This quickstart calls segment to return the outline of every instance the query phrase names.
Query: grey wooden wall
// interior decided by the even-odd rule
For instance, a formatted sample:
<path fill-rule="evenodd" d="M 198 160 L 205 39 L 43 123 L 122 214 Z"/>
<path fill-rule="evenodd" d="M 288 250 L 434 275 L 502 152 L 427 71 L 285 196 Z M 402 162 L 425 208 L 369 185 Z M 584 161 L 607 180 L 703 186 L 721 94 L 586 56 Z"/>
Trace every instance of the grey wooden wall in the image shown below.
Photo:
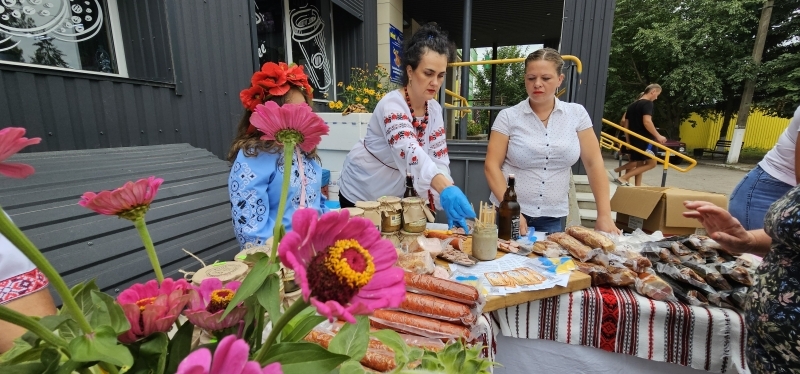
<path fill-rule="evenodd" d="M 121 0 L 120 7 L 123 27 L 123 40 L 131 78 L 120 78 L 0 64 L 0 128 L 11 126 L 26 127 L 29 137 L 42 137 L 42 143 L 25 150 L 32 152 L 186 143 L 208 150 L 219 157 L 224 157 L 232 140 L 235 125 L 243 114 L 238 92 L 246 87 L 255 68 L 252 60 L 250 0 Z"/>
<path fill-rule="evenodd" d="M 564 6 L 562 37 L 560 48 L 562 54 L 574 55 L 580 58 L 583 64 L 583 72 L 580 77 L 582 81 L 575 102 L 582 104 L 587 110 L 593 122 L 596 133 L 599 135 L 605 98 L 608 63 L 616 0 L 566 0 Z"/>

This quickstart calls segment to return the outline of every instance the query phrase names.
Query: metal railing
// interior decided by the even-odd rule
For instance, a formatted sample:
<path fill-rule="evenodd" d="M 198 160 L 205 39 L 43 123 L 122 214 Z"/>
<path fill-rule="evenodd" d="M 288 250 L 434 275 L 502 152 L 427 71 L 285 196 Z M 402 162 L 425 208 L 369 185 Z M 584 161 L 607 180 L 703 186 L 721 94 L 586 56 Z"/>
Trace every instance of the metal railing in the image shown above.
<path fill-rule="evenodd" d="M 696 160 L 661 144 L 631 131 L 630 130 L 608 120 L 603 118 L 601 122 L 625 133 L 645 141 L 654 147 L 666 151 L 663 159 L 653 154 L 640 149 L 607 133 L 601 131 L 600 144 L 602 148 L 610 149 L 620 151 L 622 144 L 629 149 L 644 155 L 663 164 L 661 188 L 665 186 L 667 171 L 670 167 L 681 172 L 686 172 L 698 165 Z M 672 154 L 690 163 L 687 167 L 683 168 L 669 162 Z"/>

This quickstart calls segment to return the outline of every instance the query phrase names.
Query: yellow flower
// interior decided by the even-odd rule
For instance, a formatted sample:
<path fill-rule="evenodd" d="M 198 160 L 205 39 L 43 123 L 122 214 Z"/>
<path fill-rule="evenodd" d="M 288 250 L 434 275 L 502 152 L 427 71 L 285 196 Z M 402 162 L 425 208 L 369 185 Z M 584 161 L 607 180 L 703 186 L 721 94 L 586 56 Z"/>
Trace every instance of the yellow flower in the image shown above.
<path fill-rule="evenodd" d="M 368 98 L 364 98 L 366 99 L 363 99 L 363 103 L 365 104 L 369 103 L 369 99 Z"/>
<path fill-rule="evenodd" d="M 337 101 L 336 103 L 336 107 L 337 109 L 341 109 L 343 107 L 343 103 L 341 101 Z"/>
<path fill-rule="evenodd" d="M 354 88 L 350 85 L 349 84 L 346 88 L 347 91 L 352 91 L 353 89 Z"/>
<path fill-rule="evenodd" d="M 382 84 L 378 83 L 377 86 L 378 89 L 381 89 L 382 88 Z"/>
<path fill-rule="evenodd" d="M 358 96 L 356 96 L 355 100 L 356 102 L 360 102 L 361 100 L 362 99 Z"/>
<path fill-rule="evenodd" d="M 335 109 L 335 103 L 331 101 L 331 102 L 328 103 L 329 108 L 331 109 Z"/>

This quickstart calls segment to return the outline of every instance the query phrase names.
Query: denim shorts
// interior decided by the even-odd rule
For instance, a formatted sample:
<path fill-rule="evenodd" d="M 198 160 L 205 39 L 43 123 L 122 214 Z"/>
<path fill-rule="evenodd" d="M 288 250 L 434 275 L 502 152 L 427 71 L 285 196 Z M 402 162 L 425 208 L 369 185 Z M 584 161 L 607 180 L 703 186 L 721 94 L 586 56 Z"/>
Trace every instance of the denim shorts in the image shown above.
<path fill-rule="evenodd" d="M 756 166 L 742 179 L 734 189 L 729 198 L 729 211 L 733 217 L 738 219 L 745 229 L 750 230 L 759 229 L 763 228 L 764 220 L 765 215 L 771 205 L 789 191 L 793 187 L 773 177 L 765 171 L 760 166 Z"/>
<path fill-rule="evenodd" d="M 566 221 L 566 217 L 531 217 L 523 214 L 526 220 L 528 230 L 535 229 L 535 231 L 550 233 L 563 232 Z"/>

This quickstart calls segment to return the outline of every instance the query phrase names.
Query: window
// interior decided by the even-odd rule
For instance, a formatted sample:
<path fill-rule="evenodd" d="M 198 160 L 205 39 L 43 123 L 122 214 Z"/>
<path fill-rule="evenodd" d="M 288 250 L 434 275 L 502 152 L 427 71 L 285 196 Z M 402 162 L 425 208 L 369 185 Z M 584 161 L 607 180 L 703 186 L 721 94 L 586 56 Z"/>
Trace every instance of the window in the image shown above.
<path fill-rule="evenodd" d="M 255 7 L 257 42 L 257 54 L 259 58 L 259 64 L 262 65 L 266 62 L 270 62 L 286 61 L 286 51 L 284 47 L 284 21 L 282 1 L 266 0 L 256 0 Z"/>
<path fill-rule="evenodd" d="M 0 61 L 38 65 L 95 72 L 126 75 L 124 64 L 124 53 L 118 53 L 114 47 L 110 14 L 116 18 L 116 0 L 0 0 Z M 113 12 L 109 12 L 109 5 L 113 8 Z"/>

